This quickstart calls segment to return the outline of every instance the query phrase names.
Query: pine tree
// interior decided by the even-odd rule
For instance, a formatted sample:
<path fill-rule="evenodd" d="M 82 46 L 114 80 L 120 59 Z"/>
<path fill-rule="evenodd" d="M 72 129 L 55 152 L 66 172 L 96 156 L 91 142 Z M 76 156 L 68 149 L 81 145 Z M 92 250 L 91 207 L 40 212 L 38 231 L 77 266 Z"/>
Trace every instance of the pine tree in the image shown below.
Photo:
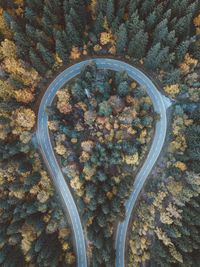
<path fill-rule="evenodd" d="M 30 48 L 29 54 L 30 60 L 33 66 L 40 74 L 44 74 L 47 70 L 46 66 L 45 65 L 42 61 L 41 59 L 33 49 L 34 48 Z"/>
<path fill-rule="evenodd" d="M 114 4 L 113 0 L 108 0 L 107 4 L 106 15 L 109 25 L 111 25 L 113 21 L 114 15 Z"/>
<path fill-rule="evenodd" d="M 114 33 L 116 33 L 118 31 L 119 27 L 120 24 L 119 19 L 118 17 L 115 17 L 112 23 L 111 28 Z"/>
<path fill-rule="evenodd" d="M 141 30 L 135 35 L 129 43 L 128 50 L 129 57 L 130 56 L 134 58 L 140 59 L 145 56 L 147 44 L 148 44 L 148 34 Z M 142 43 L 141 41 L 142 39 Z"/>
<path fill-rule="evenodd" d="M 117 88 L 117 92 L 119 95 L 119 96 L 123 97 L 127 95 L 129 90 L 129 86 L 127 81 L 124 81 L 120 83 Z"/>
<path fill-rule="evenodd" d="M 52 15 L 49 9 L 48 9 L 46 5 L 44 7 L 44 11 L 42 19 L 42 26 L 44 31 L 47 35 L 51 36 L 53 32 L 53 28 L 54 22 L 52 20 Z"/>
<path fill-rule="evenodd" d="M 79 33 L 80 34 L 82 33 L 84 29 L 84 25 L 81 22 L 79 18 L 79 16 L 76 11 L 72 8 L 71 8 L 68 15 L 68 21 L 70 21 L 74 26 Z"/>
<path fill-rule="evenodd" d="M 26 56 L 28 53 L 30 45 L 30 43 L 25 33 L 24 34 L 24 30 L 19 23 L 13 20 L 12 20 L 10 25 L 11 29 L 14 33 L 14 39 L 16 43 L 17 47 L 17 51 L 19 56 L 20 57 L 24 59 L 26 58 Z"/>
<path fill-rule="evenodd" d="M 138 11 L 137 11 L 133 13 L 128 21 L 128 26 L 129 38 L 131 38 L 137 33 L 141 30 L 143 29 L 144 31 L 144 21 L 139 19 Z"/>
<path fill-rule="evenodd" d="M 160 42 L 161 43 L 165 40 L 167 35 L 168 35 L 168 25 L 167 27 L 168 22 L 167 19 L 162 20 L 159 24 L 158 23 L 154 31 L 153 36 L 153 44 L 156 44 Z"/>
<path fill-rule="evenodd" d="M 163 78 L 163 84 L 166 85 L 175 84 L 179 83 L 180 79 L 180 70 L 178 69 L 173 69 L 173 70 L 166 73 Z"/>
<path fill-rule="evenodd" d="M 53 54 L 44 46 L 42 45 L 44 44 L 38 43 L 37 45 L 37 49 L 40 53 L 44 62 L 50 67 L 52 67 L 55 61 Z"/>
<path fill-rule="evenodd" d="M 40 15 L 43 10 L 44 4 L 44 0 L 26 0 L 26 6 L 27 6 L 33 10 L 38 12 L 37 14 L 39 13 Z"/>
<path fill-rule="evenodd" d="M 178 39 L 176 36 L 174 29 L 173 31 L 169 32 L 165 39 L 164 38 L 163 43 L 165 46 L 169 46 L 171 51 L 174 51 L 175 48 L 177 43 Z"/>
<path fill-rule="evenodd" d="M 83 29 L 85 27 L 86 23 L 86 15 L 87 13 L 86 8 L 86 4 L 84 0 L 69 0 L 70 7 L 74 9 L 77 13 L 77 14 L 79 17 L 78 21 L 77 22 L 79 24 L 83 25 Z M 76 21 L 73 21 L 74 25 L 76 22 Z"/>
<path fill-rule="evenodd" d="M 64 64 L 67 64 L 69 59 L 69 52 L 67 46 L 66 47 L 60 39 L 56 39 L 56 51 L 59 56 L 63 61 Z"/>
<path fill-rule="evenodd" d="M 104 30 L 103 26 L 104 20 L 103 14 L 102 12 L 98 12 L 100 13 L 98 14 L 95 22 L 94 29 L 95 33 L 98 34 Z"/>
<path fill-rule="evenodd" d="M 118 7 L 118 8 L 116 16 L 117 16 L 120 22 L 122 22 L 125 14 L 125 6 L 124 5 L 120 7 Z"/>
<path fill-rule="evenodd" d="M 175 30 L 178 37 L 181 38 L 189 36 L 191 29 L 192 18 L 192 14 L 187 14 L 187 15 L 179 19 L 175 25 L 174 26 L 174 30 Z"/>
<path fill-rule="evenodd" d="M 70 5 L 68 0 L 64 0 L 63 4 L 64 14 L 65 16 L 67 14 L 70 9 Z"/>
<path fill-rule="evenodd" d="M 121 24 L 117 33 L 117 41 L 116 43 L 117 53 L 120 54 L 124 53 L 126 48 L 127 42 L 127 30 L 125 24 Z"/>
<path fill-rule="evenodd" d="M 37 29 L 35 32 L 35 37 L 37 41 L 36 45 L 39 41 L 45 48 L 51 49 L 49 48 L 52 48 L 48 46 L 50 46 L 49 38 L 48 37 L 44 32 Z"/>
<path fill-rule="evenodd" d="M 142 16 L 144 17 L 151 12 L 152 12 L 155 7 L 156 3 L 156 0 L 144 0 L 141 6 L 140 11 Z"/>
<path fill-rule="evenodd" d="M 187 39 L 186 41 L 181 42 L 178 47 L 177 47 L 175 51 L 176 59 L 176 63 L 178 64 L 182 62 L 186 53 L 187 53 L 190 43 Z"/>
<path fill-rule="evenodd" d="M 153 11 L 147 16 L 145 25 L 148 31 L 151 31 L 155 26 L 157 22 L 158 18 L 157 18 L 155 10 Z"/>
<path fill-rule="evenodd" d="M 166 47 L 162 49 L 160 43 L 158 43 L 152 47 L 149 51 L 145 59 L 145 63 L 144 61 L 145 66 L 149 69 L 155 70 L 161 66 L 164 63 L 168 62 L 169 53 L 169 49 L 170 48 Z"/>
<path fill-rule="evenodd" d="M 82 42 L 78 32 L 76 30 L 73 24 L 69 21 L 68 20 L 66 27 L 66 34 L 69 36 L 71 45 L 78 46 L 80 46 Z"/>
<path fill-rule="evenodd" d="M 130 0 L 129 3 L 128 7 L 129 15 L 130 16 L 134 13 L 136 12 L 138 5 L 139 0 Z"/>
<path fill-rule="evenodd" d="M 26 33 L 29 38 L 31 38 L 34 43 L 38 42 L 37 41 L 37 36 L 36 38 L 35 33 L 36 29 L 32 26 L 30 24 L 26 24 Z"/>
<path fill-rule="evenodd" d="M 25 18 L 31 23 L 35 23 L 37 15 L 37 13 L 29 7 L 26 7 L 25 10 Z"/>

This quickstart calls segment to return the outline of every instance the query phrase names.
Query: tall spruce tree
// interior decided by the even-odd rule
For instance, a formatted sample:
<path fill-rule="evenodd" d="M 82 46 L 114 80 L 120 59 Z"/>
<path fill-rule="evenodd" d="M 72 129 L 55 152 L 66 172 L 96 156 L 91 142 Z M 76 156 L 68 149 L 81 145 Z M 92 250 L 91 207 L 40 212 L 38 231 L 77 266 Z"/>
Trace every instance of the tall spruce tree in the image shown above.
<path fill-rule="evenodd" d="M 107 4 L 106 15 L 109 25 L 111 26 L 112 23 L 114 18 L 114 1 L 112 0 L 108 0 Z"/>
<path fill-rule="evenodd" d="M 117 33 L 117 39 L 116 46 L 118 55 L 119 54 L 125 53 L 125 51 L 127 43 L 128 38 L 127 33 L 127 29 L 125 24 L 121 24 Z"/>

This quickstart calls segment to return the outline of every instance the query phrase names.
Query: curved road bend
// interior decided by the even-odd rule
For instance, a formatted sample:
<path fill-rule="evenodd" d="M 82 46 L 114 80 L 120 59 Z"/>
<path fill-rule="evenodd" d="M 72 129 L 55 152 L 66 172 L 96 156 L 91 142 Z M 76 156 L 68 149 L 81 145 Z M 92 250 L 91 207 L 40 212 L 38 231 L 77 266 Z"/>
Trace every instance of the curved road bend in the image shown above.
<path fill-rule="evenodd" d="M 129 75 L 140 84 L 145 86 L 150 97 L 151 97 L 155 110 L 161 115 L 161 120 L 157 122 L 155 136 L 153 143 L 148 156 L 134 183 L 133 192 L 126 204 L 126 218 L 124 222 L 118 226 L 116 241 L 116 253 L 117 267 L 124 267 L 125 243 L 129 220 L 137 197 L 146 179 L 158 157 L 162 148 L 165 139 L 167 123 L 166 116 L 166 106 L 170 104 L 159 92 L 149 78 L 136 68 L 128 64 L 118 60 L 110 59 L 99 58 L 95 59 L 83 61 L 70 67 L 57 76 L 47 89 L 47 90 L 41 101 L 38 116 L 38 126 L 36 134 L 37 140 L 39 145 L 45 162 L 51 174 L 55 186 L 62 201 L 65 213 L 69 214 L 74 234 L 77 257 L 77 263 L 79 267 L 87 267 L 87 254 L 83 229 L 76 205 L 57 161 L 51 144 L 48 128 L 48 116 L 46 112 L 46 107 L 50 106 L 52 103 L 57 91 L 66 83 L 80 73 L 82 67 L 92 61 L 96 62 L 99 69 L 110 69 L 116 71 L 121 71 L 125 70 Z"/>

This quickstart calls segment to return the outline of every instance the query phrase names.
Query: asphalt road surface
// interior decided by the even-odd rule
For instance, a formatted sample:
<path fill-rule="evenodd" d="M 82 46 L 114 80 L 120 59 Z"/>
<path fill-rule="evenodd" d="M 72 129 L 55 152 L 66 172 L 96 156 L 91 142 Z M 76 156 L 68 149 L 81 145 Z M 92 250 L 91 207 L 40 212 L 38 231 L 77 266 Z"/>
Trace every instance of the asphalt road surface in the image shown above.
<path fill-rule="evenodd" d="M 152 100 L 155 111 L 160 114 L 160 121 L 157 122 L 154 140 L 147 158 L 143 166 L 137 176 L 134 184 L 132 193 L 129 199 L 126 203 L 126 216 L 125 221 L 118 226 L 116 241 L 116 267 L 124 267 L 125 243 L 128 226 L 132 211 L 138 196 L 162 149 L 165 139 L 167 126 L 166 111 L 167 107 L 170 106 L 170 101 L 160 93 L 148 77 L 136 68 L 122 61 L 111 59 L 98 58 L 95 59 L 83 61 L 72 66 L 65 70 L 59 75 L 54 80 L 47 89 L 40 104 L 38 119 L 38 126 L 36 134 L 38 144 L 46 165 L 50 172 L 56 189 L 61 199 L 65 213 L 68 214 L 72 225 L 76 248 L 77 260 L 77 265 L 80 267 L 88 267 L 86 245 L 86 240 L 77 207 L 56 159 L 51 142 L 48 129 L 48 116 L 46 112 L 46 107 L 51 106 L 52 103 L 57 91 L 66 83 L 80 73 L 82 67 L 92 61 L 96 62 L 99 69 L 108 69 L 116 71 L 126 71 L 130 77 L 137 81 L 141 85 L 145 86 L 148 94 Z"/>

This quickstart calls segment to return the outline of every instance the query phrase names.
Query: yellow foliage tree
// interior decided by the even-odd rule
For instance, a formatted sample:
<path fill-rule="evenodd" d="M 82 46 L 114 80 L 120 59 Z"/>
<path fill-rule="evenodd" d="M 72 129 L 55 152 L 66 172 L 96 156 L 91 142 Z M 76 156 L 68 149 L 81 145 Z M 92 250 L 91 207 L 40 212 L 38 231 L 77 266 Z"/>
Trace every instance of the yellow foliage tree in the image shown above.
<path fill-rule="evenodd" d="M 134 155 L 125 155 L 124 158 L 124 162 L 129 165 L 138 165 L 139 163 L 139 156 L 137 151 Z"/>
<path fill-rule="evenodd" d="M 169 225 L 173 223 L 173 219 L 171 218 L 171 214 L 168 212 L 163 211 L 161 212 L 160 213 L 160 221 L 164 224 L 168 224 Z"/>
<path fill-rule="evenodd" d="M 185 136 L 181 134 L 180 134 L 174 138 L 176 139 L 170 143 L 169 150 L 171 153 L 175 153 L 174 152 L 179 150 L 181 151 L 185 151 L 185 150 L 187 146 Z"/>
<path fill-rule="evenodd" d="M 13 76 L 13 78 L 17 78 L 17 79 L 22 81 L 26 86 L 30 86 L 30 88 L 32 91 L 40 79 L 37 71 L 32 68 L 27 68 L 22 61 L 17 59 L 16 47 L 13 41 L 11 41 L 7 39 L 5 39 L 1 44 L 0 51 L 1 57 L 3 60 L 3 66 L 4 70 Z"/>
<path fill-rule="evenodd" d="M 39 77 L 37 71 L 35 71 L 32 67 L 31 69 L 27 69 L 27 67 L 25 67 L 23 62 L 19 60 L 17 60 L 13 58 L 5 58 L 3 63 L 5 71 L 15 76 L 19 79 L 27 86 L 31 86 L 36 85 L 39 80 Z"/>
<path fill-rule="evenodd" d="M 20 90 L 15 91 L 15 97 L 17 101 L 17 102 L 21 102 L 26 104 L 30 103 L 34 101 L 34 96 L 32 92 L 30 90 L 26 89 L 22 90 L 24 89 L 20 89 Z"/>
<path fill-rule="evenodd" d="M 183 187 L 182 183 L 181 182 L 177 182 L 173 180 L 175 179 L 171 178 L 167 185 L 167 188 L 169 191 L 173 196 L 174 197 L 176 198 L 177 197 L 182 193 Z"/>
<path fill-rule="evenodd" d="M 0 97 L 5 100 L 11 99 L 10 98 L 15 96 L 15 92 L 13 88 L 9 83 L 10 82 L 6 81 L 0 80 Z"/>
<path fill-rule="evenodd" d="M 193 22 L 195 26 L 195 27 L 199 27 L 200 25 L 200 14 L 194 18 Z"/>
<path fill-rule="evenodd" d="M 37 237 L 36 232 L 34 230 L 33 226 L 30 225 L 25 223 L 22 227 L 21 230 L 22 239 L 21 243 L 21 247 L 24 254 L 26 254 L 29 250 L 31 246 L 31 244 Z"/>
<path fill-rule="evenodd" d="M 11 41 L 7 39 L 5 39 L 5 40 L 1 42 L 0 52 L 3 59 L 4 58 L 12 58 L 16 59 L 17 58 L 17 54 L 16 47 L 13 41 Z"/>
<path fill-rule="evenodd" d="M 154 231 L 156 234 L 158 238 L 158 239 L 162 241 L 164 245 L 169 246 L 173 246 L 173 243 L 172 243 L 170 238 L 168 237 L 167 236 L 165 232 L 163 232 L 161 228 L 157 227 L 156 228 Z"/>
<path fill-rule="evenodd" d="M 177 168 L 184 172 L 185 171 L 187 170 L 187 167 L 185 163 L 178 161 L 177 161 L 175 165 Z"/>
<path fill-rule="evenodd" d="M 182 210 L 178 209 L 177 208 L 176 206 L 171 203 L 170 203 L 166 209 L 166 211 L 170 213 L 172 217 L 174 217 L 176 219 L 181 219 L 182 215 L 181 217 Z"/>
<path fill-rule="evenodd" d="M 72 60 L 76 60 L 80 58 L 81 54 L 81 53 L 78 47 L 72 47 L 72 49 L 70 55 L 70 59 Z"/>
<path fill-rule="evenodd" d="M 67 151 L 66 147 L 63 145 L 59 143 L 57 143 L 55 147 L 55 150 L 57 154 L 63 156 Z"/>
<path fill-rule="evenodd" d="M 86 152 L 90 152 L 95 145 L 95 143 L 93 141 L 89 140 L 87 141 L 85 141 L 81 143 L 81 145 L 82 149 Z"/>
<path fill-rule="evenodd" d="M 64 88 L 64 89 L 58 91 L 57 94 L 58 99 L 57 103 L 57 107 L 60 112 L 64 114 L 69 114 L 72 110 L 72 105 L 69 103 L 70 99 L 70 94 L 68 88 Z"/>
<path fill-rule="evenodd" d="M 65 259 L 66 263 L 71 265 L 71 264 L 75 263 L 76 258 L 74 254 L 70 252 L 66 253 Z"/>
<path fill-rule="evenodd" d="M 158 207 L 161 205 L 162 201 L 166 198 L 167 194 L 166 192 L 160 191 L 159 191 L 153 202 L 153 206 Z"/>
<path fill-rule="evenodd" d="M 107 45 L 109 43 L 113 44 L 115 43 L 115 39 L 112 33 L 110 32 L 102 32 L 100 35 L 100 44 L 103 45 Z"/>
<path fill-rule="evenodd" d="M 172 84 L 174 85 L 169 85 L 165 87 L 164 88 L 165 92 L 172 96 L 173 97 L 175 97 L 180 91 L 180 89 L 178 84 Z"/>
<path fill-rule="evenodd" d="M 172 246 L 170 246 L 169 249 L 170 253 L 174 259 L 177 259 L 175 260 L 181 263 L 183 263 L 183 258 L 181 254 L 177 251 L 174 245 Z"/>
<path fill-rule="evenodd" d="M 13 131 L 14 134 L 19 134 L 23 132 L 25 130 L 29 131 L 30 130 L 34 127 L 36 118 L 35 114 L 31 109 L 27 108 L 20 108 L 16 110 L 12 113 L 12 121 L 11 125 L 14 126 Z"/>
<path fill-rule="evenodd" d="M 198 62 L 199 61 L 191 57 L 191 55 L 187 53 L 184 58 L 183 64 L 182 62 L 180 65 L 180 69 L 183 74 L 186 74 L 197 66 Z"/>

